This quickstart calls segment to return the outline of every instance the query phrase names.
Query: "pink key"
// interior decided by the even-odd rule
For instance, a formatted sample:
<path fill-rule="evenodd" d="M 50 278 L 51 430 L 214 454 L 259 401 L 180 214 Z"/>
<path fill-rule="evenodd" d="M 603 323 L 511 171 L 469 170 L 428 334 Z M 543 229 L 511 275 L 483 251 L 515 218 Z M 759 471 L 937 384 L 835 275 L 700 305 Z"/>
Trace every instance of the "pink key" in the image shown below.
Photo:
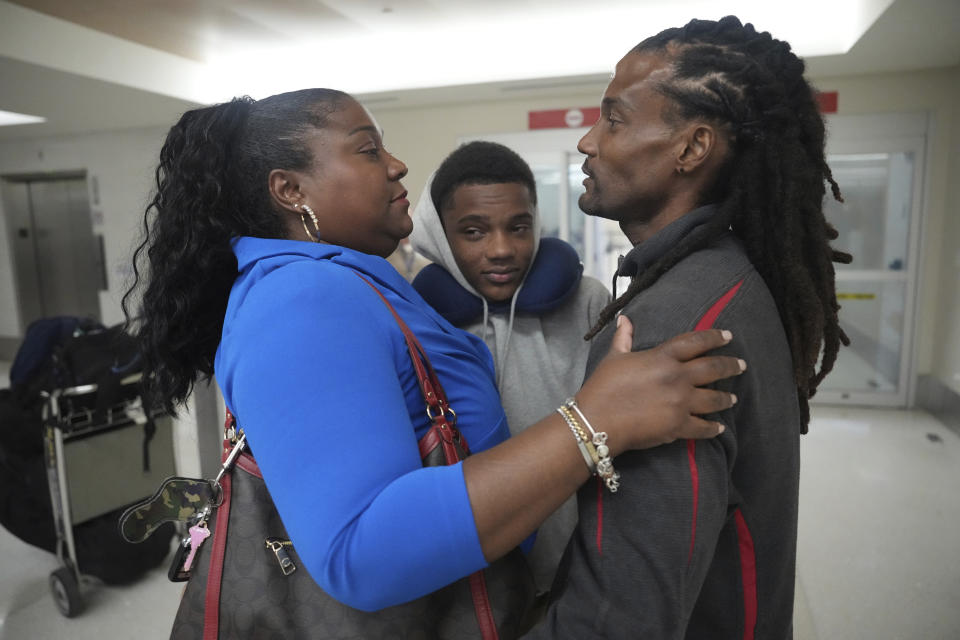
<path fill-rule="evenodd" d="M 183 568 L 184 571 L 189 571 L 197 551 L 206 538 L 210 536 L 210 532 L 205 521 L 193 526 L 188 530 L 190 537 L 190 551 L 184 563 Z"/>

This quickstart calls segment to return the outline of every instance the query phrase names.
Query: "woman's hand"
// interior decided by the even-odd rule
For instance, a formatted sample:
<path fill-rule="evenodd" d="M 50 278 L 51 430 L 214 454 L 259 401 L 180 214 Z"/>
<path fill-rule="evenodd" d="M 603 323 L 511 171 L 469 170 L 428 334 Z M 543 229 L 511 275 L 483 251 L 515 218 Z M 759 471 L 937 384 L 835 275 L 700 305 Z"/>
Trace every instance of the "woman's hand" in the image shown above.
<path fill-rule="evenodd" d="M 722 432 L 723 426 L 698 416 L 730 408 L 736 401 L 736 397 L 730 393 L 699 387 L 742 373 L 746 366 L 742 360 L 728 356 L 703 356 L 706 352 L 727 344 L 732 337 L 729 332 L 714 329 L 681 334 L 652 349 L 630 353 L 632 338 L 632 323 L 624 316 L 620 316 L 610 351 L 577 394 L 578 404 L 595 429 L 608 432 L 608 443 L 614 455 L 630 449 L 648 448 L 683 438 L 692 439 L 713 437 Z"/>
<path fill-rule="evenodd" d="M 611 350 L 576 396 L 578 404 L 595 429 L 609 433 L 607 443 L 613 456 L 629 449 L 647 448 L 682 438 L 703 438 L 718 435 L 722 426 L 697 416 L 729 408 L 736 400 L 729 393 L 697 387 L 743 372 L 745 366 L 735 357 L 701 355 L 730 342 L 730 332 L 710 330 L 680 335 L 653 349 L 631 353 L 632 326 L 625 317 L 619 321 Z M 567 423 L 555 412 L 502 444 L 467 458 L 462 465 L 481 546 L 488 562 L 498 558 L 518 544 L 591 475 Z"/>

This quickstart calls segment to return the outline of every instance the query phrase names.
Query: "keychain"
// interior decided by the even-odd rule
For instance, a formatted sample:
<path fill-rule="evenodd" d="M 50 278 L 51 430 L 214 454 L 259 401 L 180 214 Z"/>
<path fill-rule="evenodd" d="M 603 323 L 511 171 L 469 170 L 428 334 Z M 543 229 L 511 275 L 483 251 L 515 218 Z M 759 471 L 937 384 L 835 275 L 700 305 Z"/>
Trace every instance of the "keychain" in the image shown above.
<path fill-rule="evenodd" d="M 168 477 L 153 496 L 129 507 L 121 516 L 119 525 L 122 537 L 129 542 L 136 543 L 143 541 L 164 522 L 170 521 L 190 523 L 188 534 L 182 538 L 168 572 L 168 578 L 175 582 L 188 580 L 198 552 L 204 542 L 211 534 L 208 524 L 209 517 L 222 499 L 221 479 L 245 447 L 245 435 L 240 431 L 240 436 L 228 454 L 217 477 L 213 481 L 181 477 Z"/>

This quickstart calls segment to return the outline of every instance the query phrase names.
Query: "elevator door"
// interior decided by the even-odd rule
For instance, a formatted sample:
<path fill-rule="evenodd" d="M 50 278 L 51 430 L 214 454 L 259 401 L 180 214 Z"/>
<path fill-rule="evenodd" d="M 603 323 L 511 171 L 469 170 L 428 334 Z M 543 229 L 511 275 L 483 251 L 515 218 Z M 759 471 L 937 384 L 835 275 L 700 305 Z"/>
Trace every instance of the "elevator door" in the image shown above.
<path fill-rule="evenodd" d="M 63 315 L 85 316 L 100 319 L 98 292 L 103 284 L 103 263 L 101 246 L 93 232 L 85 176 L 73 176 L 48 179 L 6 179 L 3 184 L 4 208 L 15 273 L 21 325 L 23 331 L 29 323 L 40 317 Z"/>

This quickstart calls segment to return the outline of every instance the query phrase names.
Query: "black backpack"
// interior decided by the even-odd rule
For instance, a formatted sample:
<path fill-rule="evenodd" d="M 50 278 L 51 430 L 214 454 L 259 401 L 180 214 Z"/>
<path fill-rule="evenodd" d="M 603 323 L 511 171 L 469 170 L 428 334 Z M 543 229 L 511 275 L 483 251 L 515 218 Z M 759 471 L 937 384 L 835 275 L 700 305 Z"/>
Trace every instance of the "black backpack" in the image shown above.
<path fill-rule="evenodd" d="M 135 338 L 124 331 L 122 324 L 108 328 L 93 319 L 70 316 L 55 316 L 34 321 L 30 324 L 10 370 L 11 390 L 23 407 L 42 401 L 41 392 L 93 383 L 106 388 L 106 397 L 125 375 L 139 371 L 139 357 Z M 105 397 L 105 403 L 113 399 Z"/>
<path fill-rule="evenodd" d="M 43 392 L 89 384 L 97 384 L 97 391 L 93 417 L 96 421 L 104 418 L 108 409 L 126 399 L 131 391 L 121 388 L 121 381 L 128 375 L 139 372 L 140 362 L 136 340 L 119 325 L 108 328 L 93 319 L 70 316 L 57 316 L 36 320 L 30 324 L 10 370 L 10 396 L 0 396 L 0 448 L 11 453 L 26 455 L 42 451 L 42 426 L 38 426 L 44 401 Z M 149 469 L 149 442 L 156 428 L 149 419 L 145 427 L 143 456 L 145 469 Z M 136 387 L 134 397 L 140 392 Z"/>

